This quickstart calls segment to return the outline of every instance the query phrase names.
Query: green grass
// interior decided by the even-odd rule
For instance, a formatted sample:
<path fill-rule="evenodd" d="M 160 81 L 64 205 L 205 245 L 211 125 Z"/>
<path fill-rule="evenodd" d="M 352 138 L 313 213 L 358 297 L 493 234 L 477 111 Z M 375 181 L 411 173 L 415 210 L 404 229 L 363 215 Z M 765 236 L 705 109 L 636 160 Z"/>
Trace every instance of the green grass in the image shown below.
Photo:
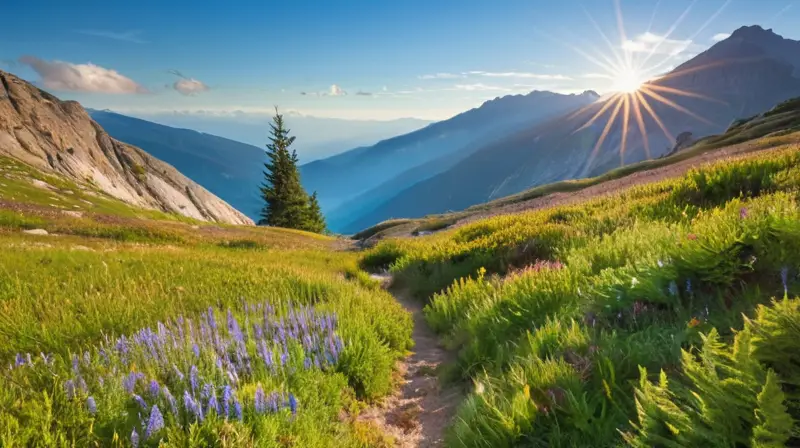
<path fill-rule="evenodd" d="M 466 384 L 475 384 L 448 432 L 448 446 L 598 446 L 760 446 L 772 440 L 779 446 L 795 446 L 800 408 L 796 404 L 796 329 L 800 327 L 799 298 L 776 308 L 771 299 L 800 294 L 800 148 L 792 147 L 695 168 L 683 177 L 631 189 L 578 204 L 484 219 L 427 237 L 385 240 L 363 255 L 361 263 L 367 269 L 389 268 L 396 280 L 426 302 L 425 317 L 457 357 L 453 372 Z M 755 349 L 736 333 L 749 325 L 747 320 L 770 315 L 759 337 L 774 341 Z M 718 364 L 718 374 L 696 369 L 696 357 Z M 725 414 L 749 416 L 734 423 L 734 432 Z M 670 433 L 668 424 L 680 429 L 680 434 Z M 730 383 L 741 377 L 746 385 Z"/>
<path fill-rule="evenodd" d="M 394 363 L 411 348 L 411 316 L 358 267 L 357 253 L 335 250 L 337 239 L 299 231 L 211 224 L 132 207 L 60 178 L 44 175 L 24 165 L 3 158 L 0 199 L 0 307 L 0 446 L 130 446 L 134 429 L 144 446 L 225 446 L 348 447 L 391 446 L 379 429 L 356 419 L 363 406 L 388 394 L 394 387 Z M 157 334 L 185 335 L 179 339 L 160 339 L 157 357 L 144 345 L 127 344 L 124 353 L 117 342 L 149 328 Z M 255 400 L 257 390 L 282 395 L 276 411 L 260 412 Z M 188 382 L 194 365 L 201 385 L 215 391 L 221 411 L 208 408 L 208 397 Z M 145 435 L 156 404 L 164 420 L 164 427 Z M 202 338 L 210 309 L 218 325 L 213 341 Z M 202 403 L 202 420 L 185 405 L 183 391 Z M 302 330 L 297 315 L 312 306 L 307 320 L 310 330 Z M 44 228 L 52 235 L 38 236 L 22 234 L 21 229 Z M 286 342 L 279 335 L 280 322 L 297 322 L 295 331 L 285 326 Z M 124 380 L 133 372 L 143 374 L 129 391 Z M 308 344 L 300 337 L 293 339 L 290 330 L 321 339 Z M 54 187 L 53 192 L 32 185 L 34 177 Z M 228 412 L 223 411 L 225 387 L 231 388 Z M 262 326 L 267 307 L 274 309 L 269 325 Z M 161 391 L 152 395 L 149 382 L 155 381 Z M 242 329 L 242 343 L 236 342 L 236 328 Z M 264 350 L 271 352 L 272 364 L 266 364 Z M 146 402 L 147 409 L 137 404 L 137 394 Z M 177 399 L 174 412 L 169 397 Z M 82 215 L 66 214 L 74 208 Z M 89 407 L 90 396 L 97 412 Z"/>

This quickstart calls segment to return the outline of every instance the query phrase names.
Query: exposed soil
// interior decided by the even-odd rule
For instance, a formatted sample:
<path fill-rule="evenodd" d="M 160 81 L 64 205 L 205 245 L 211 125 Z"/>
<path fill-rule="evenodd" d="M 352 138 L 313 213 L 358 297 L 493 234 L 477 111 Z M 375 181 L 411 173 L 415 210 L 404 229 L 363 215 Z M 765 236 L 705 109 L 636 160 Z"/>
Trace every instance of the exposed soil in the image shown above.
<path fill-rule="evenodd" d="M 439 370 L 439 366 L 451 360 L 451 354 L 439 345 L 438 338 L 428 326 L 423 316 L 422 305 L 411 297 L 404 291 L 390 288 L 391 277 L 379 277 L 397 299 L 413 316 L 414 329 L 412 335 L 415 345 L 413 353 L 397 365 L 402 378 L 402 386 L 394 395 L 388 398 L 379 406 L 368 409 L 358 417 L 363 420 L 372 422 L 394 438 L 397 446 L 402 448 L 443 446 L 443 437 L 444 431 L 454 415 L 461 393 L 458 387 L 450 386 L 443 386 L 436 374 Z"/>
<path fill-rule="evenodd" d="M 608 181 L 573 192 L 564 192 L 552 193 L 544 196 L 475 213 L 465 217 L 449 228 L 454 228 L 476 220 L 492 216 L 517 213 L 524 211 L 548 208 L 565 205 L 615 193 L 634 186 L 658 182 L 667 179 L 682 176 L 692 168 L 723 159 L 735 158 L 757 150 L 761 149 L 756 142 L 748 142 L 720 149 L 712 150 L 673 164 L 649 170 L 637 172 L 621 178 Z M 774 150 L 797 145 L 793 143 L 773 148 L 764 148 Z"/>

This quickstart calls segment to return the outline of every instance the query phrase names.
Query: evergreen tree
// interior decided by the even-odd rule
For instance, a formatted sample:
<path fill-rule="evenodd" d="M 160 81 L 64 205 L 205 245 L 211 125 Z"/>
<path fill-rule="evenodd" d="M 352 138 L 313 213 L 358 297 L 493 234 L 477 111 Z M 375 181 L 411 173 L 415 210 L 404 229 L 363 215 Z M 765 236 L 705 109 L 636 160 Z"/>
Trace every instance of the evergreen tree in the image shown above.
<path fill-rule="evenodd" d="M 316 190 L 309 198 L 306 222 L 306 230 L 317 233 L 323 233 L 326 229 L 326 224 L 318 202 Z"/>
<path fill-rule="evenodd" d="M 315 231 L 318 225 L 313 226 L 309 225 L 309 219 L 310 199 L 300 183 L 300 177 L 297 165 L 298 160 L 296 151 L 290 151 L 290 147 L 296 138 L 289 135 L 289 130 L 285 127 L 282 115 L 278 113 L 276 108 L 276 114 L 270 126 L 271 130 L 270 142 L 267 146 L 267 155 L 269 159 L 265 164 L 265 181 L 261 188 L 261 195 L 265 202 L 261 214 L 260 225 L 265 225 Z"/>

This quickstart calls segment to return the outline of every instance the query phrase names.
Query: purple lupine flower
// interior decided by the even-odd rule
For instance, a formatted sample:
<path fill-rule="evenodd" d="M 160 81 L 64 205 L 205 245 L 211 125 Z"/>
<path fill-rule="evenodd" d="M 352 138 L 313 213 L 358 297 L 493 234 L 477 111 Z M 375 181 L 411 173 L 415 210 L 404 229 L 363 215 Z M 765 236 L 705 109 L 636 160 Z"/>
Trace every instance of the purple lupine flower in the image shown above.
<path fill-rule="evenodd" d="M 197 401 L 190 394 L 187 389 L 184 393 L 184 406 L 191 416 L 192 415 L 197 419 L 201 421 L 203 420 L 203 415 L 201 407 Z"/>
<path fill-rule="evenodd" d="M 220 410 L 215 388 L 211 387 L 208 395 L 207 410 L 206 412 L 208 413 L 212 410 L 218 415 L 220 415 Z"/>
<path fill-rule="evenodd" d="M 200 357 L 200 349 L 197 343 L 193 343 L 192 350 L 195 356 L 196 357 Z"/>
<path fill-rule="evenodd" d="M 297 412 L 298 402 L 295 396 L 291 393 L 289 394 L 288 405 L 290 410 L 293 415 L 296 415 Z"/>
<path fill-rule="evenodd" d="M 306 357 L 304 360 L 304 369 L 307 370 L 311 369 L 312 363 L 310 358 Z"/>
<path fill-rule="evenodd" d="M 232 390 L 230 386 L 226 385 L 223 390 L 222 400 L 223 408 L 223 413 L 226 417 L 230 416 L 230 406 L 232 399 Z"/>
<path fill-rule="evenodd" d="M 192 365 L 190 369 L 190 386 L 193 394 L 196 393 L 198 386 L 198 370 L 196 366 Z"/>
<path fill-rule="evenodd" d="M 135 427 L 132 431 L 130 438 L 132 447 L 134 448 L 138 448 L 139 444 L 139 435 L 136 430 Z"/>
<path fill-rule="evenodd" d="M 160 410 L 157 405 L 153 405 L 150 411 L 149 419 L 145 433 L 145 438 L 149 438 L 151 437 L 160 430 L 164 428 L 164 420 Z"/>
<path fill-rule="evenodd" d="M 25 363 L 25 359 L 21 353 L 17 353 L 15 360 L 15 367 L 19 367 L 24 365 Z"/>
<path fill-rule="evenodd" d="M 74 381 L 70 379 L 70 380 L 65 381 L 64 385 L 65 393 L 68 399 L 72 399 L 75 395 L 75 385 Z"/>
<path fill-rule="evenodd" d="M 233 402 L 233 417 L 237 420 L 242 420 L 243 416 L 242 407 L 240 402 L 234 395 Z"/>
<path fill-rule="evenodd" d="M 72 370 L 76 375 L 79 374 L 79 359 L 77 355 L 78 354 L 73 354 L 72 357 Z"/>
<path fill-rule="evenodd" d="M 785 266 L 781 269 L 780 274 L 781 278 L 784 289 L 785 295 L 788 295 L 788 276 L 789 270 L 788 266 Z"/>
<path fill-rule="evenodd" d="M 52 360 L 45 354 L 42 352 L 40 352 L 40 356 L 42 360 L 45 365 L 49 365 L 50 364 Z"/>
<path fill-rule="evenodd" d="M 207 317 L 208 323 L 211 329 L 216 331 L 217 329 L 217 325 L 216 323 L 214 314 L 213 309 L 210 305 L 208 308 L 208 312 Z"/>
<path fill-rule="evenodd" d="M 150 382 L 149 387 L 149 391 L 151 396 L 155 398 L 158 397 L 160 390 L 160 386 L 157 380 L 153 378 Z"/>
<path fill-rule="evenodd" d="M 741 209 L 740 207 L 739 215 L 740 219 L 745 219 L 748 217 L 749 213 L 747 208 L 746 207 L 742 207 Z"/>
<path fill-rule="evenodd" d="M 280 358 L 281 366 L 285 366 L 287 362 L 288 358 L 288 354 L 285 350 L 281 352 Z"/>
<path fill-rule="evenodd" d="M 88 388 L 86 383 L 84 379 L 82 377 L 78 377 L 76 384 L 77 389 L 84 393 L 88 392 Z"/>
<path fill-rule="evenodd" d="M 268 408 L 273 412 L 277 412 L 279 409 L 279 398 L 277 393 L 276 392 L 272 392 L 269 396 L 267 403 Z"/>
<path fill-rule="evenodd" d="M 256 387 L 254 399 L 254 405 L 255 409 L 258 414 L 263 414 L 266 410 L 267 405 L 265 396 L 264 391 L 260 383 Z"/>
<path fill-rule="evenodd" d="M 96 401 L 95 401 L 94 397 L 90 396 L 89 396 L 86 401 L 87 408 L 89 413 L 93 415 L 97 413 Z"/>
<path fill-rule="evenodd" d="M 105 378 L 103 376 L 99 376 L 98 379 L 98 385 L 102 388 L 104 386 L 105 382 Z"/>
<path fill-rule="evenodd" d="M 134 391 L 137 380 L 141 377 L 143 377 L 143 374 L 139 372 L 130 372 L 127 376 L 123 381 L 123 387 L 128 394 L 133 393 Z"/>
<path fill-rule="evenodd" d="M 237 342 L 243 342 L 243 335 L 238 324 L 238 322 L 230 309 L 228 309 L 227 316 L 227 322 L 229 333 Z"/>
<path fill-rule="evenodd" d="M 164 386 L 161 390 L 166 400 L 170 407 L 170 410 L 174 417 L 178 418 L 178 411 L 177 402 L 175 398 L 171 393 L 167 386 Z"/>
<path fill-rule="evenodd" d="M 148 406 L 144 399 L 139 395 L 137 394 L 133 394 L 132 397 L 137 404 L 144 410 L 146 411 L 148 408 Z"/>
<path fill-rule="evenodd" d="M 26 356 L 27 364 L 31 367 L 35 366 L 34 365 L 32 357 L 30 353 L 27 353 Z"/>

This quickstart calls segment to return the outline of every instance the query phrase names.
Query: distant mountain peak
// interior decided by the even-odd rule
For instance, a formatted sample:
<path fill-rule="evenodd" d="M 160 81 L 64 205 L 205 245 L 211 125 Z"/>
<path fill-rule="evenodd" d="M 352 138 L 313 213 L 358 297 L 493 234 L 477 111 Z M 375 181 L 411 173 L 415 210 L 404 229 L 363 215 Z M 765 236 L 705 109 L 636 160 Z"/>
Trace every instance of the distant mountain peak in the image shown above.
<path fill-rule="evenodd" d="M 587 96 L 599 98 L 600 96 L 596 91 L 592 90 L 586 90 L 579 95 L 583 96 Z"/>
<path fill-rule="evenodd" d="M 752 25 L 750 26 L 743 26 L 734 31 L 731 35 L 730 38 L 746 40 L 747 41 L 762 41 L 765 39 L 775 39 L 775 38 L 783 40 L 784 38 L 773 31 L 773 29 L 765 29 L 759 25 Z"/>

